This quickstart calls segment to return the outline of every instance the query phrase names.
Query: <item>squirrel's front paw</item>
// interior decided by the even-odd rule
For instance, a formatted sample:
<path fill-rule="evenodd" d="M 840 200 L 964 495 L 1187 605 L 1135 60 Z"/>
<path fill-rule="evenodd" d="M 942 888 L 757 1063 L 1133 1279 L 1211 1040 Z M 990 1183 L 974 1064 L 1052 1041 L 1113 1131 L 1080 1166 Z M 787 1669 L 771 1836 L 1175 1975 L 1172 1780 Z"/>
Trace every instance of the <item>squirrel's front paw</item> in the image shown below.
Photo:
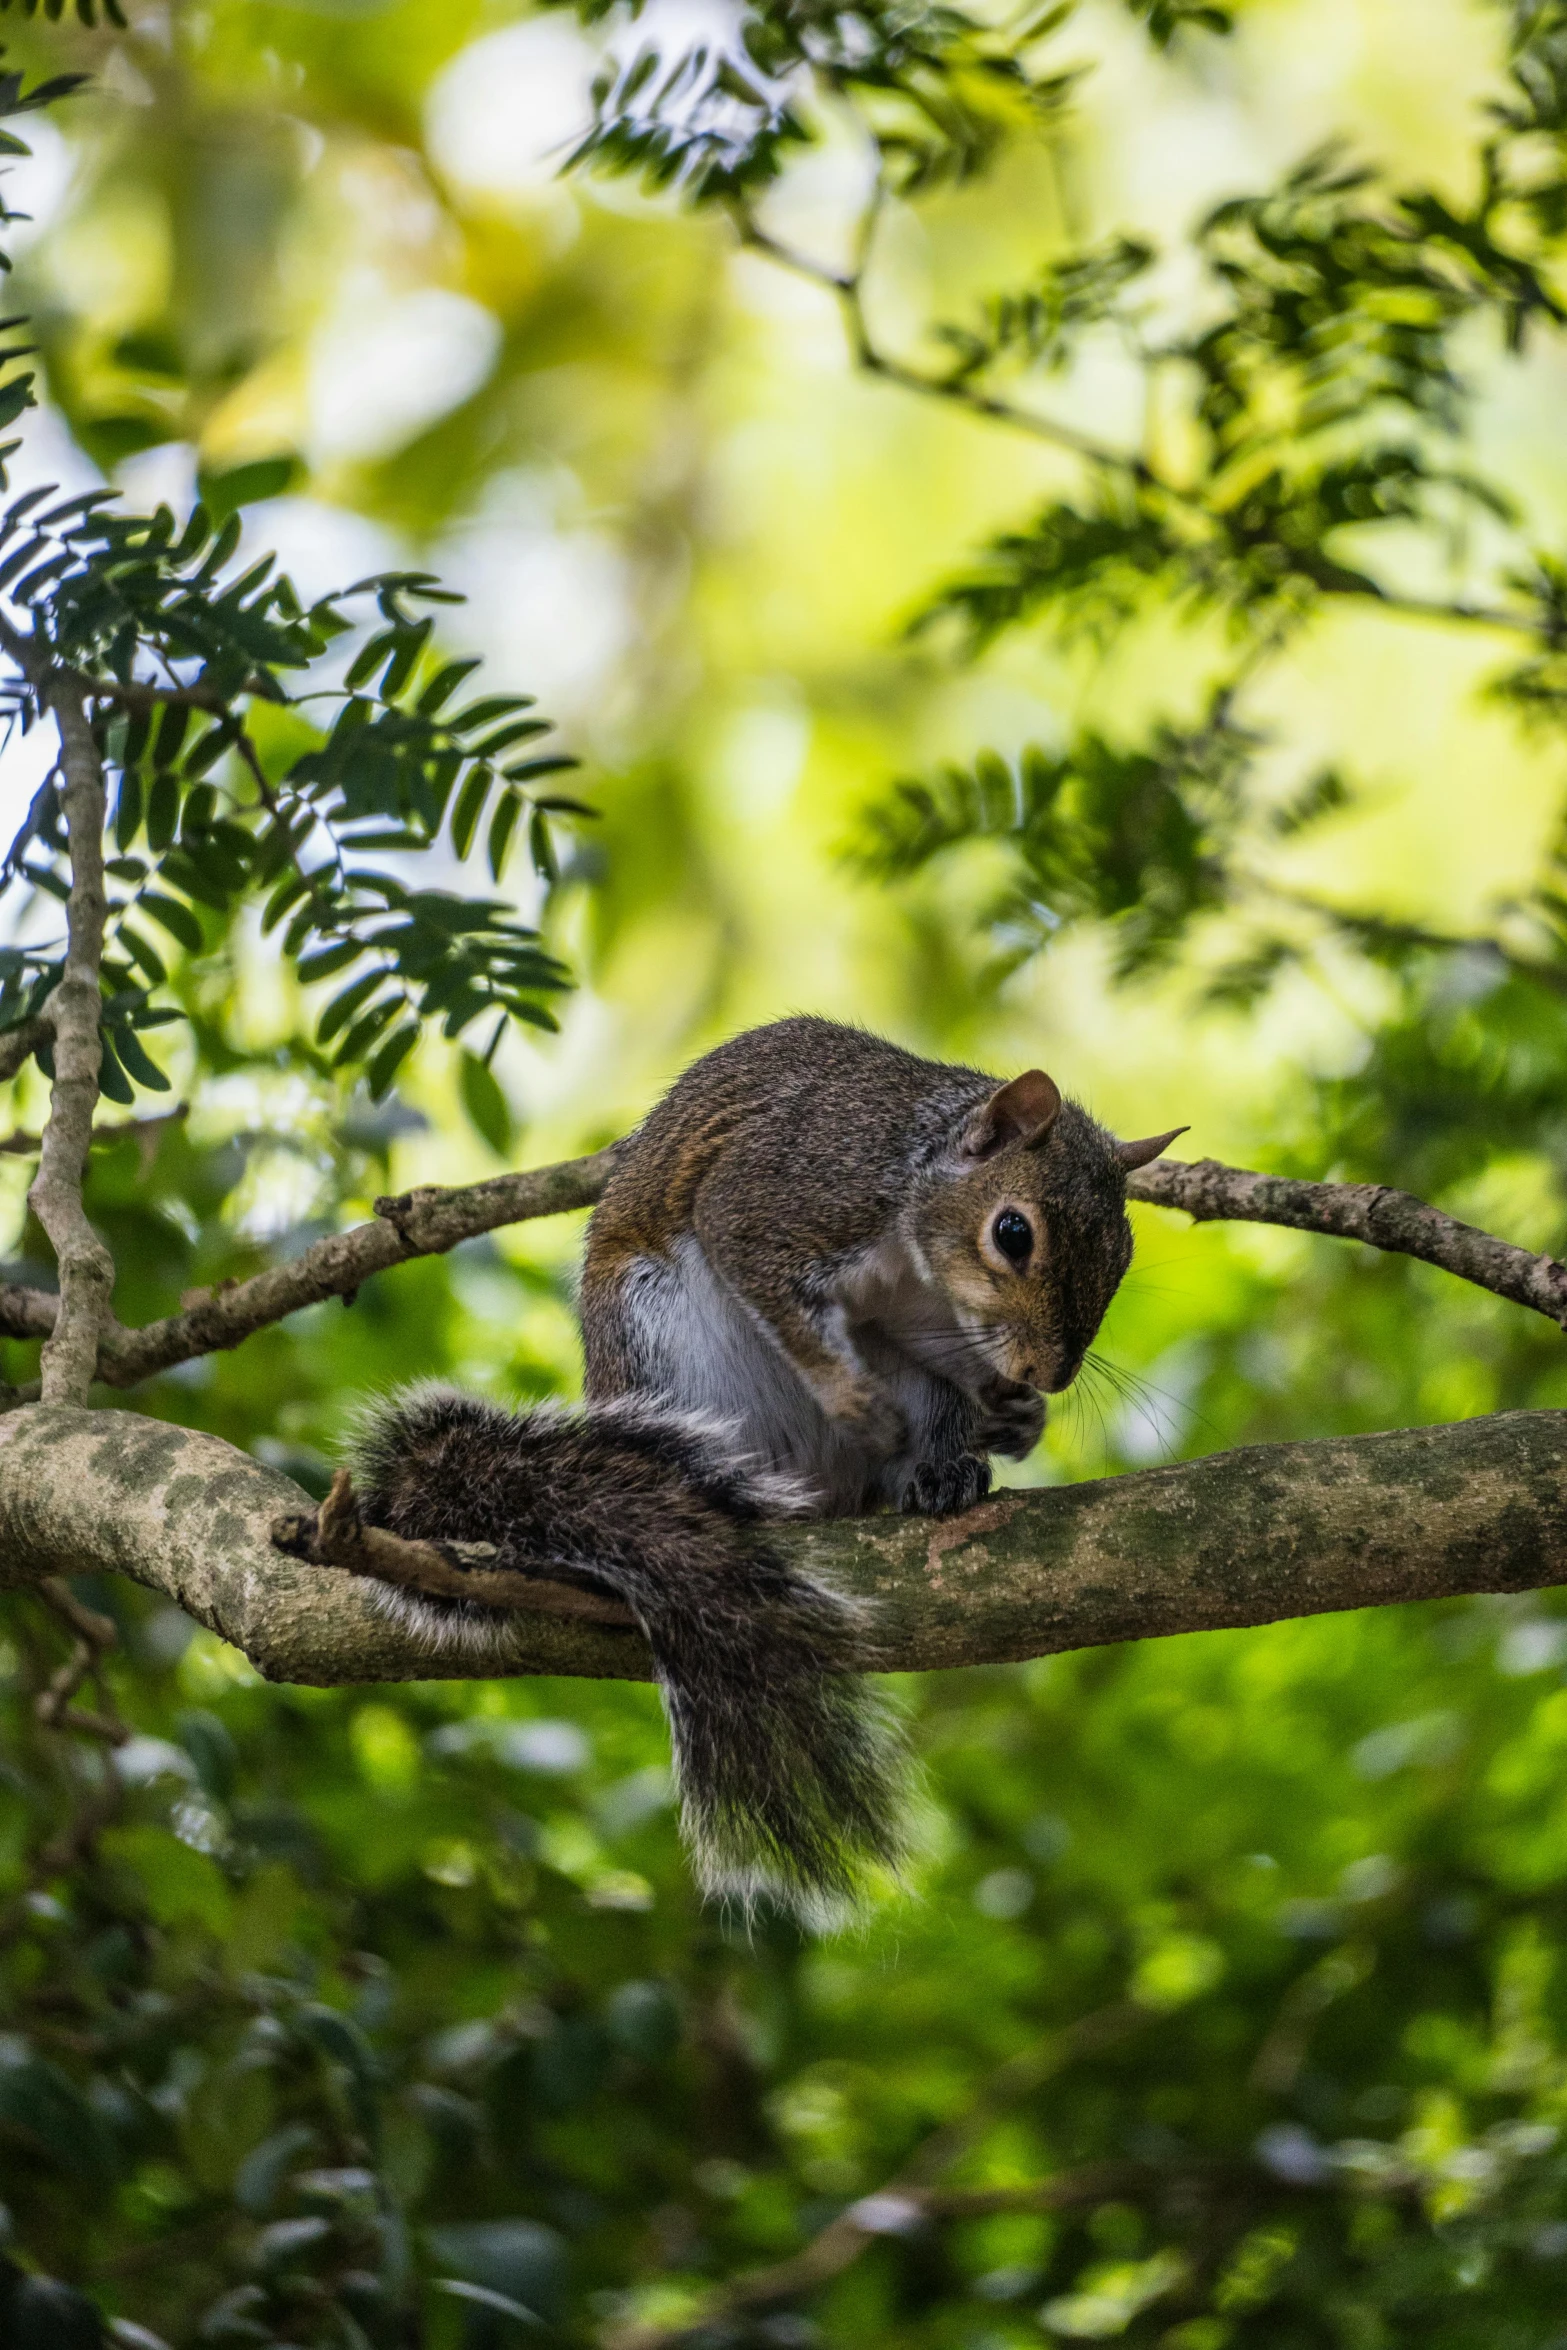
<path fill-rule="evenodd" d="M 955 1459 L 919 1465 L 899 1499 L 903 1513 L 939 1516 L 958 1514 L 976 1505 L 990 1491 L 991 1477 L 988 1462 L 970 1453 Z"/>
<path fill-rule="evenodd" d="M 985 1394 L 983 1413 L 971 1439 L 977 1451 L 1023 1459 L 1038 1442 L 1046 1424 L 1047 1404 L 1041 1393 L 1020 1383 L 1008 1383 Z"/>

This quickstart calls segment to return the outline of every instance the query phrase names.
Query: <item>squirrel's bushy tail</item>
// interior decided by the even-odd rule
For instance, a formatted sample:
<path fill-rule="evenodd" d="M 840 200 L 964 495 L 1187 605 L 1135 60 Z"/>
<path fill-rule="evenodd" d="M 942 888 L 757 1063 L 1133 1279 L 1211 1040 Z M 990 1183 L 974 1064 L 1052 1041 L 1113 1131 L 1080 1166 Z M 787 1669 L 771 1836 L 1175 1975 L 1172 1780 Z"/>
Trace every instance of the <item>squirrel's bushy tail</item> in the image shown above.
<path fill-rule="evenodd" d="M 684 1827 L 705 1890 L 747 1902 L 766 1889 L 808 1919 L 823 1920 L 852 1903 L 863 1863 L 896 1860 L 901 1848 L 898 1748 L 875 1700 L 852 1670 L 860 1623 L 855 1606 L 793 1569 L 767 1540 L 763 1519 L 799 1513 L 799 1501 L 788 1481 L 738 1467 L 726 1429 L 637 1398 L 590 1405 L 577 1414 L 547 1406 L 515 1416 L 449 1389 L 415 1389 L 381 1408 L 360 1439 L 355 1475 L 363 1517 L 407 1538 L 494 1544 L 499 1564 L 548 1577 L 553 1570 L 585 1577 L 626 1604 L 648 1640 L 668 1715 Z M 419 1603 L 437 1639 L 467 1612 L 433 1600 Z"/>

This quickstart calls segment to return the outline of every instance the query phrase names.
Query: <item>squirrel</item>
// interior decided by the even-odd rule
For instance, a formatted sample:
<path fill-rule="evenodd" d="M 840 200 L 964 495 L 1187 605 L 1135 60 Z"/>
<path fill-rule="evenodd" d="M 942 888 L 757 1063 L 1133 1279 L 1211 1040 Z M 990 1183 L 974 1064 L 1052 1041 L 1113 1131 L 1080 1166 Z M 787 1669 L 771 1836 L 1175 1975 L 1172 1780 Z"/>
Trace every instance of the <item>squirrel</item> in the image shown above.
<path fill-rule="evenodd" d="M 896 1863 L 903 1845 L 897 1746 L 855 1668 L 865 1640 L 864 1610 L 797 1570 L 766 1537 L 768 1521 L 869 1511 L 963 1512 L 989 1491 L 991 1454 L 1022 1458 L 1043 1432 L 1047 1396 L 1070 1385 L 1131 1259 L 1124 1179 L 1182 1132 L 1119 1143 L 1037 1068 L 1003 1083 L 972 1069 L 929 1062 L 856 1027 L 797 1016 L 734 1037 L 690 1067 L 621 1148 L 589 1229 L 580 1295 L 587 1400 L 577 1413 L 547 1405 L 515 1416 L 451 1389 L 415 1388 L 379 1408 L 359 1443 L 355 1476 L 363 1519 L 409 1539 L 494 1545 L 501 1565 L 582 1580 L 625 1603 L 647 1638 L 668 1717 L 684 1829 L 704 1891 L 750 1904 L 761 1890 L 808 1920 L 851 1906 L 866 1862 Z M 380 1588 L 381 1602 L 437 1647 L 505 1644 L 505 1616 Z"/>

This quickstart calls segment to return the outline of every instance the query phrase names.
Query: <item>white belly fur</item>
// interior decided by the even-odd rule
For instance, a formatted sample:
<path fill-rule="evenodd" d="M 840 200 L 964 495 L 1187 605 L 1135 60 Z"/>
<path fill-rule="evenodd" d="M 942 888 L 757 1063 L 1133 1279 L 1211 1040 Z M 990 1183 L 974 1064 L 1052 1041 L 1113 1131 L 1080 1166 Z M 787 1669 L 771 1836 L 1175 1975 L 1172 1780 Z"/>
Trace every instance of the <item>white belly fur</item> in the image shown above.
<path fill-rule="evenodd" d="M 735 1426 L 738 1447 L 768 1467 L 789 1471 L 808 1482 L 823 1514 L 850 1514 L 873 1505 L 880 1496 L 884 1468 L 827 1418 L 768 1330 L 715 1274 L 698 1242 L 685 1234 L 667 1259 L 643 1259 L 624 1283 L 623 1303 L 636 1322 L 640 1352 L 652 1371 L 654 1384 L 680 1407 L 715 1415 Z"/>

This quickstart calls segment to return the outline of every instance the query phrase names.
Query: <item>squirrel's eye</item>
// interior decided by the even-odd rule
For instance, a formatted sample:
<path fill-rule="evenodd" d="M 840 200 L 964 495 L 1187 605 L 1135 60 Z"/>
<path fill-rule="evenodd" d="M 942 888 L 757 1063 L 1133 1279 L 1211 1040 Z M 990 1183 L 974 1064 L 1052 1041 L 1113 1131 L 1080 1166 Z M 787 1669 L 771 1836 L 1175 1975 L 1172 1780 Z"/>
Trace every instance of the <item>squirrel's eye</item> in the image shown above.
<path fill-rule="evenodd" d="M 998 1249 L 1015 1266 L 1021 1266 L 1031 1253 L 1034 1237 L 1032 1228 L 1026 1216 L 1014 1209 L 1007 1209 L 998 1214 L 992 1229 L 992 1237 Z"/>

